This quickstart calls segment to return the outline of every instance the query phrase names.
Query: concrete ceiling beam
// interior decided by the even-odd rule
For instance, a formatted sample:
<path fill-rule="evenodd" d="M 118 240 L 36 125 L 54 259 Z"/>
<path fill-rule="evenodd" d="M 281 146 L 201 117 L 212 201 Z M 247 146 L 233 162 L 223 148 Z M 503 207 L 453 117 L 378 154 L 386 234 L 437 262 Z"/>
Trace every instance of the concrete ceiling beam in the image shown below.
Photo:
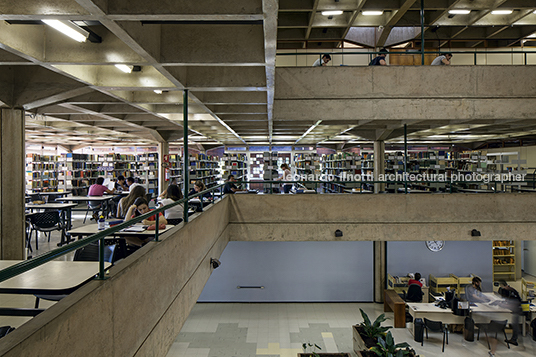
<path fill-rule="evenodd" d="M 266 91 L 252 91 L 248 92 L 238 91 L 228 91 L 222 92 L 210 91 L 200 92 L 195 91 L 190 92 L 201 101 L 207 105 L 241 104 L 267 104 L 267 96 Z"/>
<path fill-rule="evenodd" d="M 187 88 L 249 88 L 266 87 L 266 75 L 264 66 L 246 67 L 226 67 L 222 66 L 210 67 L 195 66 L 187 67 L 168 67 L 165 68 L 179 81 Z"/>
<path fill-rule="evenodd" d="M 387 23 L 384 27 L 376 44 L 376 47 L 383 47 L 385 44 L 393 28 L 400 20 L 406 13 L 409 9 L 415 2 L 417 0 L 406 0 L 400 7 L 397 11 L 392 14 Z"/>

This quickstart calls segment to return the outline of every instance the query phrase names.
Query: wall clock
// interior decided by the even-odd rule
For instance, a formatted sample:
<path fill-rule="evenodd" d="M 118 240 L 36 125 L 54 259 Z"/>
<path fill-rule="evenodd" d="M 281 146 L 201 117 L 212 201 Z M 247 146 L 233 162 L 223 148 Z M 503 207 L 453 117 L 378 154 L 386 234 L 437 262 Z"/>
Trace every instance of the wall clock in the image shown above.
<path fill-rule="evenodd" d="M 433 241 L 426 241 L 426 245 L 429 250 L 433 252 L 438 252 L 443 249 L 445 245 L 445 241 L 441 240 L 437 240 Z"/>

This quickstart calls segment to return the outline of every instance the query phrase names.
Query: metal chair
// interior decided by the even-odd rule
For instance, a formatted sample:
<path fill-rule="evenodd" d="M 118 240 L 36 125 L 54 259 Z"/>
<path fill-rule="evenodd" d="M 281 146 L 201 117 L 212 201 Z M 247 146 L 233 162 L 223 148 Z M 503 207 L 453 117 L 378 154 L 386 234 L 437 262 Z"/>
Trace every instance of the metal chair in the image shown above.
<path fill-rule="evenodd" d="M 443 333 L 443 339 L 442 352 L 444 352 L 445 345 L 445 341 L 446 339 L 446 344 L 448 344 L 448 330 L 446 326 L 442 322 L 438 321 L 433 321 L 426 318 L 424 318 L 424 327 L 426 331 L 426 339 L 428 339 L 428 331 L 435 332 Z M 424 338 L 422 342 L 421 341 L 421 346 L 423 346 L 423 344 Z"/>
<path fill-rule="evenodd" d="M 66 228 L 61 219 L 59 211 L 55 210 L 53 211 L 48 211 L 36 213 L 28 216 L 27 218 L 30 224 L 31 229 L 27 240 L 27 246 L 32 252 L 31 243 L 31 237 L 34 230 L 36 233 L 36 250 L 38 250 L 38 232 L 44 232 L 46 235 L 48 232 L 48 242 L 50 242 L 50 238 L 51 232 L 56 230 L 60 231 L 62 236 L 62 241 L 65 236 L 65 228 Z"/>
<path fill-rule="evenodd" d="M 99 244 L 95 242 L 87 245 L 81 248 L 77 249 L 74 256 L 73 261 L 99 261 Z M 104 258 L 105 262 L 113 263 L 115 261 L 116 243 L 114 242 L 110 242 L 107 244 L 105 238 L 105 245 Z M 34 308 L 39 308 L 39 303 L 41 299 L 51 301 L 59 301 L 68 295 L 34 295 L 36 298 Z"/>
<path fill-rule="evenodd" d="M 495 320 L 491 320 L 490 323 L 484 324 L 475 324 L 478 328 L 477 340 L 479 340 L 480 330 L 483 330 L 486 336 L 487 341 L 488 345 L 488 348 L 492 349 L 491 348 L 489 341 L 488 333 L 495 333 L 495 338 L 496 340 L 499 332 L 503 332 L 508 349 L 510 349 L 510 345 L 509 345 L 505 329 L 507 324 L 507 320 L 503 320 L 499 321 Z"/>
<path fill-rule="evenodd" d="M 98 215 L 99 210 L 102 209 L 103 209 L 103 204 L 99 202 L 92 202 L 90 200 L 87 204 L 87 208 L 83 223 L 85 224 L 86 219 L 89 212 L 91 211 L 93 212 L 92 216 L 96 221 L 99 219 L 95 219 L 95 216 Z"/>

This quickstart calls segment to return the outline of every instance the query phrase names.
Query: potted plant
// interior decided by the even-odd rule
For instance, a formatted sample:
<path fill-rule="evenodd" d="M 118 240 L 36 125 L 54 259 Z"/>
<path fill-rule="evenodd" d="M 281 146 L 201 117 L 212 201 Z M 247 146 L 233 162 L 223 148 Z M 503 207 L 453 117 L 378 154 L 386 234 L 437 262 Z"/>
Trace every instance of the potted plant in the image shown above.
<path fill-rule="evenodd" d="M 320 351 L 321 347 L 316 344 L 307 343 L 303 343 L 302 346 L 304 352 L 302 353 L 298 353 L 298 357 L 351 357 L 349 353 L 343 353 L 339 352 L 333 353 L 317 353 L 316 350 Z"/>
<path fill-rule="evenodd" d="M 395 343 L 393 338 L 391 332 L 388 332 L 385 337 L 378 337 L 378 341 L 376 346 L 371 347 L 370 349 L 358 352 L 358 355 L 362 357 L 417 357 L 415 351 L 411 348 L 409 344 L 405 342 L 396 344 Z"/>
<path fill-rule="evenodd" d="M 376 345 L 379 337 L 385 337 L 386 332 L 392 327 L 390 326 L 381 326 L 381 322 L 382 323 L 388 319 L 382 314 L 372 323 L 370 319 L 366 313 L 361 309 L 360 310 L 361 314 L 363 318 L 363 322 L 357 325 L 353 325 L 353 346 L 356 353 L 362 350 L 366 350 Z"/>

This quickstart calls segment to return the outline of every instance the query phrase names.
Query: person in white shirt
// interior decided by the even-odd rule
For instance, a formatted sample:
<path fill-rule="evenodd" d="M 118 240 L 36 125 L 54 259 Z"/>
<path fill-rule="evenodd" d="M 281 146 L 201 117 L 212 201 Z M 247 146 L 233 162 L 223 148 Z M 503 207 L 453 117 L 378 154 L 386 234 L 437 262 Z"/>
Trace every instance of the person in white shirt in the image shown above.
<path fill-rule="evenodd" d="M 313 67 L 324 66 L 326 66 L 329 61 L 331 60 L 331 56 L 328 54 L 324 54 L 320 60 L 320 58 L 315 61 L 313 65 Z"/>
<path fill-rule="evenodd" d="M 126 180 L 129 190 L 129 192 L 132 192 L 133 188 L 137 186 L 144 186 L 140 184 L 135 182 L 135 179 L 132 177 L 128 177 Z"/>
<path fill-rule="evenodd" d="M 451 63 L 450 61 L 452 57 L 452 54 L 450 53 L 445 53 L 435 58 L 431 64 L 431 65 L 435 66 L 436 65 L 440 66 L 441 65 L 450 65 Z"/>
<path fill-rule="evenodd" d="M 159 200 L 159 206 L 163 206 L 168 205 L 177 201 L 183 198 L 183 196 L 178 186 L 176 185 L 169 185 L 163 196 L 163 198 Z M 164 217 L 167 219 L 179 219 L 183 217 L 184 209 L 182 204 L 179 204 L 164 211 Z"/>

